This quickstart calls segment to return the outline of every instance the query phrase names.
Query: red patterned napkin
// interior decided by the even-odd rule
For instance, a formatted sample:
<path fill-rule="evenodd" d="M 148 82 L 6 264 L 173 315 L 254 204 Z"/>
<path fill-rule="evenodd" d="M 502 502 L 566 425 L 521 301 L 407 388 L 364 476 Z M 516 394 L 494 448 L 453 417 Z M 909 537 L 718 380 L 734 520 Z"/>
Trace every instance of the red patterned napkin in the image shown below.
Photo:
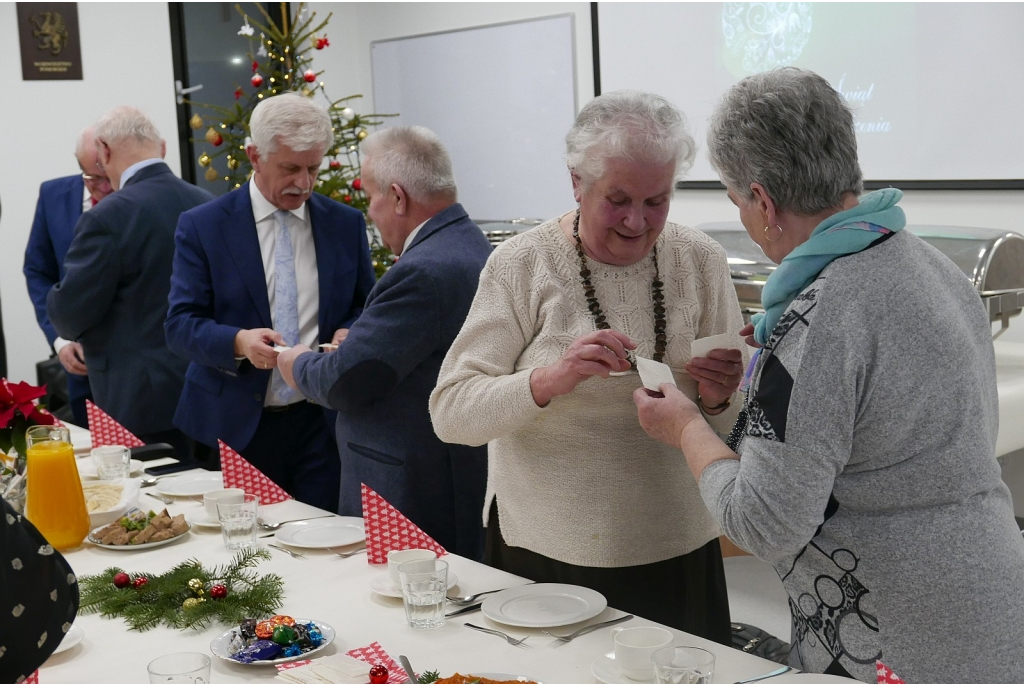
<path fill-rule="evenodd" d="M 882 662 L 876 659 L 876 666 L 877 684 L 902 684 L 905 682 L 898 676 L 887 666 Z"/>
<path fill-rule="evenodd" d="M 113 445 L 122 445 L 130 448 L 145 446 L 142 441 L 90 401 L 86 400 L 87 415 L 92 441 L 92 448 Z"/>
<path fill-rule="evenodd" d="M 310 664 L 312 661 L 311 659 L 299 660 L 275 665 L 279 672 L 290 669 L 296 668 Z"/>
<path fill-rule="evenodd" d="M 37 669 L 23 680 L 22 683 L 29 684 L 38 685 L 39 681 L 39 673 L 38 669 Z"/>
<path fill-rule="evenodd" d="M 291 496 L 259 470 L 242 457 L 233 449 L 223 442 L 218 440 L 223 483 L 225 488 L 241 488 L 248 494 L 258 495 L 261 505 L 273 504 L 292 499 Z"/>
<path fill-rule="evenodd" d="M 431 549 L 440 557 L 448 553 L 445 549 L 368 486 L 361 484 L 362 506 L 366 539 L 368 564 L 387 564 L 387 552 L 394 550 L 415 549 Z"/>
<path fill-rule="evenodd" d="M 358 648 L 348 651 L 347 655 L 371 665 L 382 664 L 388 671 L 388 678 L 387 683 L 407 683 L 408 677 L 404 669 L 387 654 L 379 643 L 375 641 L 366 647 Z"/>

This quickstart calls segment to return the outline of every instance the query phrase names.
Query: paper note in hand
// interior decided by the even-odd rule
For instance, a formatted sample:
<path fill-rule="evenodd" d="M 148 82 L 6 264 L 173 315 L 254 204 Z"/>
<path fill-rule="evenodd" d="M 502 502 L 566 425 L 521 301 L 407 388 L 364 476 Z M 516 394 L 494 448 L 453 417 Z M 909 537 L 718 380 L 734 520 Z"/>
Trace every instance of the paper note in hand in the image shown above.
<path fill-rule="evenodd" d="M 742 351 L 745 345 L 744 339 L 737 334 L 731 333 L 724 333 L 694 340 L 691 344 L 691 358 L 702 357 L 706 357 L 708 352 L 714 349 L 738 349 Z"/>
<path fill-rule="evenodd" d="M 670 367 L 664 363 L 640 357 L 636 358 L 638 372 L 645 388 L 656 392 L 660 392 L 660 385 L 664 383 L 676 385 L 675 380 Z"/>
<path fill-rule="evenodd" d="M 291 349 L 290 346 L 276 346 L 272 348 L 275 352 L 279 354 L 286 351 Z"/>

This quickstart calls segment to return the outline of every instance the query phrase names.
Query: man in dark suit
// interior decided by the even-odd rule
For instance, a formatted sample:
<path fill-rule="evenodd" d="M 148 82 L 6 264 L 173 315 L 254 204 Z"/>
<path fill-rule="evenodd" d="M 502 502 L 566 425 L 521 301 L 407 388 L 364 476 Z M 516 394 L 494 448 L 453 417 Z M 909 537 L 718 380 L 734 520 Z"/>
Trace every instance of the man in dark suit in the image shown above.
<path fill-rule="evenodd" d="M 162 158 L 166 147 L 156 128 L 142 112 L 130 107 L 119 107 L 108 113 L 95 125 L 99 160 L 115 192 L 81 217 L 64 261 L 65 275 L 47 296 L 47 312 L 59 336 L 81 342 L 91 386 L 98 406 L 145 442 L 169 442 L 181 459 L 190 455 L 189 441 L 173 425 L 172 418 L 182 388 L 187 362 L 168 350 L 163 331 L 174 246 L 174 229 L 179 214 L 214 198 L 211 194 L 175 177 Z"/>
<path fill-rule="evenodd" d="M 25 254 L 23 271 L 39 325 L 67 373 L 68 396 L 75 423 L 87 428 L 86 401 L 92 397 L 81 343 L 59 337 L 47 315 L 46 300 L 50 289 L 64 278 L 64 259 L 72 240 L 78 219 L 112 191 L 109 180 L 99 165 L 94 128 L 89 126 L 80 134 L 74 154 L 82 173 L 46 181 L 41 186 L 35 214 Z"/>
<path fill-rule="evenodd" d="M 479 560 L 483 554 L 483 531 L 480 513 L 484 498 L 487 462 L 486 448 L 443 443 L 434 433 L 428 411 L 428 397 L 435 386 L 442 361 L 466 318 L 491 246 L 459 203 L 449 155 L 435 135 L 423 127 L 397 127 L 374 133 L 363 142 L 362 184 L 370 203 L 369 214 L 385 242 L 401 259 L 375 284 L 362 315 L 335 352 L 316 355 L 300 345 L 280 354 L 279 365 L 287 380 L 312 399 L 338 410 L 337 433 L 342 463 L 341 514 L 361 514 L 360 483 L 366 483 L 450 551 Z"/>
<path fill-rule="evenodd" d="M 246 148 L 255 173 L 249 183 L 207 205 L 182 215 L 176 232 L 176 251 L 166 331 L 171 348 L 191 361 L 174 423 L 198 441 L 211 445 L 222 439 L 295 498 L 330 511 L 337 511 L 339 462 L 331 426 L 335 416 L 286 386 L 277 370 L 278 346 L 327 344 L 341 339 L 360 313 L 374 280 L 364 219 L 358 211 L 312 192 L 327 148 L 335 143 L 328 113 L 301 95 L 289 93 L 266 99 L 255 108 L 250 121 L 252 143 Z"/>

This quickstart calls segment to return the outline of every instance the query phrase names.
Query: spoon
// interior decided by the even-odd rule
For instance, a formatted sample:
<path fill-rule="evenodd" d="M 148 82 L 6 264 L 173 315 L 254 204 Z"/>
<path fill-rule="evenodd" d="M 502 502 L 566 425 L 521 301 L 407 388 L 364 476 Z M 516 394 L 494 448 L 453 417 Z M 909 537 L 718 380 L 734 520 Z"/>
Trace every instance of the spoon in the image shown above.
<path fill-rule="evenodd" d="M 451 603 L 460 605 L 467 604 L 471 604 L 478 598 L 484 595 L 500 592 L 510 588 L 504 588 L 493 590 L 480 592 L 460 597 L 445 597 Z M 531 585 L 535 583 L 527 583 Z"/>
<path fill-rule="evenodd" d="M 333 513 L 321 516 L 308 517 L 288 520 L 268 524 L 259 519 L 257 522 L 261 529 L 268 531 L 275 531 L 279 529 L 285 524 L 300 521 L 312 520 L 316 519 L 329 518 L 334 516 Z"/>

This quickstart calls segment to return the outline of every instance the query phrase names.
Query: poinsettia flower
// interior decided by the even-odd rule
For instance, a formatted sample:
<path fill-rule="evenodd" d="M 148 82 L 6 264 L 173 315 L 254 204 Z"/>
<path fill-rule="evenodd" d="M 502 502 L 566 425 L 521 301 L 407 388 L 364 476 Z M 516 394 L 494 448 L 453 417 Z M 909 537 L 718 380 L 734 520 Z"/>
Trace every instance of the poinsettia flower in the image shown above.
<path fill-rule="evenodd" d="M 55 419 L 50 413 L 41 411 L 35 401 L 46 394 L 45 386 L 33 386 L 23 381 L 13 384 L 5 379 L 0 379 L 0 427 L 8 428 L 18 412 L 30 421 L 42 425 L 54 425 Z"/>

